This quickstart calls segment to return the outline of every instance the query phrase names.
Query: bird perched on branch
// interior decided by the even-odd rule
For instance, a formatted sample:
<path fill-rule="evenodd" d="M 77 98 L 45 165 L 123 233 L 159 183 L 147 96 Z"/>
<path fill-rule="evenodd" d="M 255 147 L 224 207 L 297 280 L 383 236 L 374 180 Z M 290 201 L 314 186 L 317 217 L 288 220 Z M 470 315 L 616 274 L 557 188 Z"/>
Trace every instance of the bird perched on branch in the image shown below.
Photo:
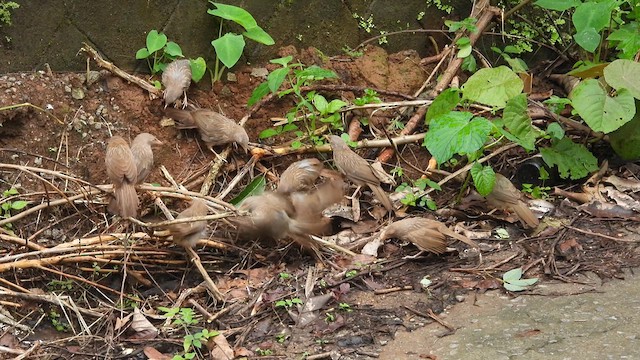
<path fill-rule="evenodd" d="M 162 83 L 165 88 L 163 95 L 165 104 L 165 108 L 180 98 L 180 96 L 184 94 L 184 100 L 182 106 L 183 108 L 187 106 L 187 97 L 186 92 L 190 85 L 192 76 L 190 62 L 187 58 L 174 61 L 168 65 L 166 67 L 162 75 Z"/>
<path fill-rule="evenodd" d="M 281 174 L 279 183 L 277 189 L 278 192 L 287 194 L 297 191 L 309 189 L 319 177 L 324 168 L 321 161 L 315 158 L 308 158 L 293 163 Z"/>
<path fill-rule="evenodd" d="M 380 201 L 387 211 L 393 211 L 393 205 L 387 194 L 380 186 L 380 180 L 368 162 L 353 151 L 349 147 L 339 136 L 331 135 L 329 138 L 333 153 L 334 162 L 339 171 L 345 175 L 350 180 L 359 186 L 367 185 L 372 191 L 375 197 Z"/>
<path fill-rule="evenodd" d="M 136 184 L 138 172 L 136 166 L 134 156 L 127 142 L 121 136 L 112 136 L 107 145 L 105 160 L 106 171 L 109 178 L 114 185 L 114 192 L 115 200 L 110 203 L 109 210 L 123 217 L 136 217 L 139 202 L 134 185 Z"/>
<path fill-rule="evenodd" d="M 204 234 L 207 224 L 206 220 L 200 220 L 191 222 L 172 224 L 169 229 L 173 237 L 174 242 L 184 247 L 191 247 L 195 246 L 197 242 Z M 208 209 L 204 201 L 198 198 L 192 198 L 190 206 L 179 214 L 176 219 L 182 219 L 207 215 Z"/>
<path fill-rule="evenodd" d="M 153 147 L 161 146 L 163 143 L 153 135 L 148 133 L 141 133 L 135 137 L 131 144 L 131 151 L 133 155 L 137 171 L 137 183 L 140 184 L 148 177 L 153 167 L 154 162 Z"/>
<path fill-rule="evenodd" d="M 247 152 L 249 139 L 245 129 L 234 121 L 214 111 L 205 109 L 185 110 L 169 108 L 166 111 L 167 115 L 179 123 L 175 126 L 179 129 L 190 129 L 194 128 L 198 129 L 201 138 L 212 152 L 217 156 L 219 155 L 213 150 L 213 146 L 226 145 L 224 144 L 235 143 Z"/>
<path fill-rule="evenodd" d="M 446 249 L 446 237 L 448 236 L 461 241 L 474 248 L 479 248 L 475 242 L 463 235 L 457 233 L 448 228 L 444 223 L 434 220 L 414 217 L 416 218 L 406 218 L 392 223 L 383 230 L 380 236 L 383 241 L 391 238 L 395 238 L 413 243 L 420 249 L 438 254 L 444 253 Z"/>
<path fill-rule="evenodd" d="M 536 228 L 540 222 L 523 200 L 523 196 L 521 192 L 517 190 L 510 180 L 500 174 L 496 173 L 496 179 L 494 187 L 492 191 L 486 198 L 489 205 L 495 208 L 515 213 L 524 227 Z"/>

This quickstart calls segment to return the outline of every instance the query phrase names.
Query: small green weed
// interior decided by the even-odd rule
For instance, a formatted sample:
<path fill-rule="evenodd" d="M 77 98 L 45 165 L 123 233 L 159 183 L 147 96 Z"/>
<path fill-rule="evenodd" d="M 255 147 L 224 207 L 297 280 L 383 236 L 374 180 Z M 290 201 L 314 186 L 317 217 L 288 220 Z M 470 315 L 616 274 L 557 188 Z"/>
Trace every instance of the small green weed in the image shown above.
<path fill-rule="evenodd" d="M 2 213 L 0 214 L 0 218 L 6 219 L 11 217 L 13 213 L 18 212 L 23 209 L 28 205 L 28 202 L 23 200 L 17 200 L 13 201 L 11 200 L 19 195 L 19 191 L 15 188 L 11 188 L 2 192 L 2 199 L 0 199 L 0 208 L 2 209 Z M 8 223 L 3 226 L 8 230 L 12 230 L 13 226 L 11 223 Z"/>
<path fill-rule="evenodd" d="M 4 24 L 8 25 L 8 26 L 12 25 L 11 12 L 11 11 L 19 8 L 20 6 L 19 4 L 13 1 L 0 1 L 0 27 Z"/>
<path fill-rule="evenodd" d="M 219 332 L 206 329 L 202 329 L 192 333 L 191 327 L 197 325 L 199 322 L 193 309 L 189 308 L 176 308 L 158 307 L 158 310 L 163 313 L 164 318 L 171 319 L 171 324 L 182 327 L 185 331 L 185 335 L 183 339 L 183 350 L 182 354 L 177 354 L 173 356 L 172 360 L 187 360 L 194 359 L 203 346 L 209 339 L 219 335 Z"/>
<path fill-rule="evenodd" d="M 299 298 L 291 298 L 293 299 L 288 299 L 280 300 L 276 301 L 275 306 L 277 308 L 279 307 L 290 308 L 294 305 L 302 305 L 303 301 Z"/>

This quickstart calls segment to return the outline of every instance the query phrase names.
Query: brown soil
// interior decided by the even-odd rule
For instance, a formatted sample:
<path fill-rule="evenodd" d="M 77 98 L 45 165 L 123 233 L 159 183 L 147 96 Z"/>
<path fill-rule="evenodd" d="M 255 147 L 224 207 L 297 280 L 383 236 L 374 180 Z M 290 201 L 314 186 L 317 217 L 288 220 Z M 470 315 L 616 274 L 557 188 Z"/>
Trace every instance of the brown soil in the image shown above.
<path fill-rule="evenodd" d="M 212 222 L 209 230 L 222 245 L 197 248 L 203 263 L 228 298 L 224 304 L 214 304 L 206 293 L 195 291 L 181 307 L 201 307 L 210 314 L 217 314 L 216 321 L 191 327 L 191 332 L 203 327 L 220 330 L 238 354 L 272 354 L 276 358 L 300 358 L 303 354 L 340 353 L 343 359 L 368 359 L 401 328 L 419 327 L 446 307 L 464 299 L 464 293 L 501 287 L 494 277 L 507 270 L 526 265 L 529 277 L 555 277 L 570 281 L 577 268 L 594 271 L 605 278 L 619 275 L 621 268 L 638 265 L 634 244 L 613 242 L 596 236 L 562 234 L 562 238 L 581 239 L 579 244 L 562 253 L 551 252 L 559 242 L 559 225 L 530 239 L 518 224 L 507 225 L 513 237 L 508 241 L 483 238 L 483 263 L 460 244 L 443 256 L 424 255 L 415 259 L 402 259 L 418 252 L 413 246 L 393 241 L 383 247 L 376 263 L 364 265 L 369 259 L 351 260 L 326 250 L 323 263 L 314 264 L 314 257 L 289 244 L 240 244 L 224 238 L 216 231 L 225 224 Z M 3 75 L 0 79 L 0 105 L 29 103 L 48 110 L 48 114 L 28 105 L 0 112 L 0 191 L 15 187 L 32 206 L 78 192 L 79 187 L 51 174 L 40 174 L 3 165 L 10 164 L 54 170 L 96 184 L 108 183 L 104 167 L 105 143 L 112 134 L 130 139 L 140 132 L 151 132 L 166 144 L 155 153 L 156 164 L 165 166 L 176 181 L 197 192 L 213 158 L 194 133 L 164 125 L 161 99 L 152 99 L 138 87 L 102 71 L 99 81 L 86 85 L 83 74 L 51 74 L 40 72 Z M 27 348 L 35 339 L 44 341 L 35 353 L 47 358 L 89 359 L 97 357 L 144 359 L 152 347 L 162 354 L 180 353 L 185 330 L 178 325 L 162 328 L 163 319 L 155 315 L 159 306 L 172 307 L 178 297 L 201 282 L 199 273 L 186 262 L 183 250 L 164 238 L 151 237 L 125 257 L 123 253 L 102 264 L 77 258 L 76 262 L 50 263 L 2 268 L 0 289 L 33 294 L 66 294 L 77 306 L 97 312 L 102 316 L 81 315 L 94 336 L 79 334 L 79 317 L 50 303 L 8 295 L 6 307 L 16 320 L 36 330 L 20 343 L 25 333 L 6 330 L 0 337 L 0 345 Z M 382 49 L 370 48 L 362 59 L 321 59 L 312 49 L 298 55 L 303 62 L 333 68 L 340 76 L 339 84 L 413 94 L 428 76 L 430 70 L 419 65 L 420 59 L 412 52 L 387 55 Z M 104 194 L 82 202 L 47 208 L 11 223 L 15 236 L 49 248 L 64 242 L 122 230 L 106 211 Z M 262 79 L 254 78 L 249 68 L 235 71 L 238 80 L 211 89 L 191 89 L 189 99 L 201 107 L 219 110 L 236 120 L 248 113 L 247 100 Z M 147 336 L 128 323 L 118 329 L 120 291 L 138 299 L 138 307 L 160 332 L 156 337 Z M 245 124 L 251 141 L 258 142 L 258 134 L 293 106 L 292 98 L 270 100 Z M 618 224 L 580 217 L 573 208 L 558 206 L 558 221 L 572 221 L 575 227 L 617 236 L 625 232 Z M 326 304 L 314 310 L 307 326 L 301 326 L 296 306 L 278 306 L 278 300 L 305 299 L 305 284 L 314 285 L 309 297 L 330 294 Z M 214 195 L 224 189 L 250 156 L 235 152 L 210 193 Z M 375 234 L 387 220 L 373 220 L 365 205 L 370 194 L 363 194 L 363 219 L 360 225 L 351 225 L 357 239 Z M 0 256 L 7 257 L 31 251 L 0 228 Z M 401 148 L 403 157 L 419 168 L 425 169 L 429 156 L 419 143 Z M 265 157 L 259 162 L 275 175 L 300 156 Z M 451 209 L 460 184 L 452 184 L 433 197 L 440 209 Z M 460 218 L 468 228 L 492 230 L 500 219 L 485 216 Z M 144 195 L 141 208 L 149 210 L 145 222 L 159 218 L 151 195 Z M 370 121 L 384 127 L 397 112 L 389 111 L 377 112 Z M 357 91 L 322 91 L 327 97 L 350 99 L 363 95 Z M 405 167 L 403 182 L 422 175 L 396 160 L 385 168 Z M 169 187 L 167 179 L 156 169 L 147 181 Z M 252 180 L 246 177 L 224 200 L 230 200 Z M 168 208 L 179 211 L 185 204 L 166 198 Z M 277 137 L 263 143 L 279 146 L 287 140 Z M 434 284 L 424 291 L 420 281 L 427 276 Z M 427 209 L 408 208 L 412 214 L 426 215 Z M 516 150 L 507 156 L 521 159 L 527 155 Z M 511 260 L 493 269 L 479 270 L 507 259 Z M 133 300 L 125 300 L 126 313 L 130 313 Z M 386 101 L 399 101 L 399 97 L 380 95 Z M 476 209 L 454 214 L 479 215 Z M 53 330 L 54 323 L 63 323 L 64 330 Z M 368 150 L 361 154 L 371 159 L 375 154 Z M 454 221 L 450 213 L 440 220 Z M 313 154 L 327 160 L 328 154 Z M 113 291 L 94 287 L 97 283 Z M 30 258 L 51 258 L 48 254 Z M 260 174 L 256 167 L 250 177 Z M 268 189 L 274 181 L 268 177 Z M 501 165 L 509 164 L 503 156 Z"/>

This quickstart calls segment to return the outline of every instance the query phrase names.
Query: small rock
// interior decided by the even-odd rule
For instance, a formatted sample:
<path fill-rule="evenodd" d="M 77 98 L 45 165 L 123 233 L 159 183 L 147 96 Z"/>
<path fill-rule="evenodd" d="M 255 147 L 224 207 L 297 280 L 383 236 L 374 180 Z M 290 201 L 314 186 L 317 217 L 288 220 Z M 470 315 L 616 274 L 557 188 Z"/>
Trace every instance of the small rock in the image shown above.
<path fill-rule="evenodd" d="M 85 76 L 85 81 L 88 87 L 95 83 L 96 82 L 100 79 L 100 72 L 98 71 L 89 71 Z"/>
<path fill-rule="evenodd" d="M 231 82 L 237 82 L 237 77 L 235 73 L 229 72 L 227 74 L 227 80 Z"/>
<path fill-rule="evenodd" d="M 465 296 L 461 295 L 456 295 L 455 297 L 456 301 L 460 302 L 464 302 L 465 300 Z"/>
<path fill-rule="evenodd" d="M 85 95 L 83 89 L 79 88 L 74 88 L 73 90 L 72 88 L 71 95 L 72 97 L 77 100 L 81 100 L 84 99 Z"/>
<path fill-rule="evenodd" d="M 42 165 L 42 158 L 40 157 L 36 157 L 34 160 L 34 164 L 39 166 Z"/>
<path fill-rule="evenodd" d="M 265 68 L 253 68 L 251 71 L 250 75 L 253 77 L 261 78 L 266 79 L 268 75 L 269 71 Z"/>
<path fill-rule="evenodd" d="M 64 87 L 64 91 L 67 93 L 71 93 L 72 90 L 70 85 L 65 85 Z"/>

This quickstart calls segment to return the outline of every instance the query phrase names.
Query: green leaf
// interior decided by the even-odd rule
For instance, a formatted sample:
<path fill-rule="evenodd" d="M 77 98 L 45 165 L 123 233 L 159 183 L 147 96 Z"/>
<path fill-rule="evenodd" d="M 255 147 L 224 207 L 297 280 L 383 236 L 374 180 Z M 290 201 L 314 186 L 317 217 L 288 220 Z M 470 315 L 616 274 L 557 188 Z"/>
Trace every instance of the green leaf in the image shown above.
<path fill-rule="evenodd" d="M 554 123 L 549 124 L 546 130 L 546 134 L 550 136 L 552 138 L 558 140 L 563 138 L 565 134 L 564 130 L 558 123 L 552 122 Z"/>
<path fill-rule="evenodd" d="M 316 94 L 313 99 L 313 103 L 315 107 L 320 113 L 321 115 L 325 115 L 326 113 L 327 108 L 328 104 L 327 100 L 322 95 L 318 94 Z"/>
<path fill-rule="evenodd" d="M 483 146 L 494 124 L 483 118 L 477 117 L 472 120 L 473 114 L 468 112 L 452 112 L 435 118 L 430 122 L 429 129 L 425 137 L 424 144 L 432 155 L 434 155 L 439 165 L 447 161 L 455 154 L 459 154 L 463 155 L 475 152 Z"/>
<path fill-rule="evenodd" d="M 215 49 L 216 55 L 227 68 L 231 68 L 237 63 L 241 56 L 245 46 L 245 42 L 243 36 L 231 33 L 227 33 L 221 37 L 212 41 L 211 44 Z"/>
<path fill-rule="evenodd" d="M 247 29 L 243 34 L 244 36 L 257 42 L 266 45 L 272 45 L 276 43 L 271 36 L 267 33 L 260 27 L 256 25 L 257 26 Z"/>
<path fill-rule="evenodd" d="M 480 195 L 485 196 L 491 193 L 495 184 L 495 180 L 496 178 L 494 170 L 489 166 L 483 166 L 476 161 L 470 170 L 474 184 Z"/>
<path fill-rule="evenodd" d="M 503 274 L 503 281 L 508 282 L 510 282 L 521 279 L 521 278 L 523 274 L 522 268 L 515 268 Z"/>
<path fill-rule="evenodd" d="M 273 128 L 268 128 L 259 133 L 259 138 L 262 139 L 272 137 L 277 135 L 281 133 L 277 130 Z"/>
<path fill-rule="evenodd" d="M 577 44 L 585 50 L 591 53 L 594 53 L 600 43 L 600 35 L 594 28 L 590 27 L 574 34 L 574 38 Z"/>
<path fill-rule="evenodd" d="M 635 161 L 640 159 L 640 112 L 635 115 L 633 119 L 617 130 L 610 133 L 609 136 L 609 141 L 611 146 L 618 155 L 624 159 L 630 161 Z M 636 100 L 637 107 L 640 107 L 640 100 Z"/>
<path fill-rule="evenodd" d="M 558 11 L 564 11 L 577 6 L 583 3 L 579 0 L 537 0 L 534 4 L 538 6 L 542 7 L 546 9 Z"/>
<path fill-rule="evenodd" d="M 629 91 L 623 88 L 618 91 L 616 96 L 610 96 L 597 79 L 588 79 L 582 81 L 573 90 L 570 95 L 573 106 L 575 110 L 590 127 L 593 131 L 600 131 L 607 133 L 614 131 L 632 119 L 636 111 L 633 97 Z"/>
<path fill-rule="evenodd" d="M 551 167 L 557 165 L 561 177 L 565 179 L 570 177 L 573 180 L 581 179 L 590 173 L 598 169 L 597 160 L 584 145 L 573 143 L 569 138 L 565 137 L 556 142 L 550 148 L 541 148 L 540 151 L 544 161 Z"/>
<path fill-rule="evenodd" d="M 192 76 L 192 80 L 196 83 L 200 81 L 206 72 L 206 62 L 203 57 L 199 57 L 195 59 L 190 59 L 190 64 Z"/>
<path fill-rule="evenodd" d="M 271 63 L 278 64 L 284 67 L 287 67 L 288 63 L 294 58 L 291 56 L 286 56 L 288 57 L 279 58 L 270 60 Z"/>
<path fill-rule="evenodd" d="M 172 57 L 183 57 L 183 54 L 181 48 L 177 43 L 171 41 L 166 44 L 166 45 L 164 50 L 166 54 L 170 55 Z"/>
<path fill-rule="evenodd" d="M 17 201 L 11 202 L 11 208 L 14 210 L 20 210 L 27 206 L 28 204 L 28 202 L 27 201 L 19 200 Z"/>
<path fill-rule="evenodd" d="M 150 55 L 150 54 L 146 47 L 139 49 L 136 53 L 135 57 L 139 60 L 148 58 Z"/>
<path fill-rule="evenodd" d="M 607 40 L 613 43 L 616 43 L 616 49 L 623 53 L 617 57 L 628 59 L 632 59 L 639 50 L 640 52 L 640 22 L 636 21 L 632 21 L 632 22 L 622 25 L 608 36 Z"/>
<path fill-rule="evenodd" d="M 257 23 L 251 14 L 247 11 L 241 8 L 236 6 L 213 2 L 214 1 L 208 1 L 216 7 L 216 9 L 209 9 L 207 12 L 212 15 L 220 17 L 227 20 L 233 21 L 242 26 L 247 30 L 257 26 Z"/>
<path fill-rule="evenodd" d="M 19 194 L 19 192 L 16 188 L 12 187 L 4 192 L 5 196 L 15 195 Z"/>
<path fill-rule="evenodd" d="M 263 82 L 255 88 L 250 97 L 248 101 L 248 106 L 252 106 L 253 105 L 259 101 L 265 96 L 269 93 L 269 86 L 267 82 Z"/>
<path fill-rule="evenodd" d="M 615 1 L 606 0 L 599 2 L 591 1 L 585 2 L 577 6 L 572 16 L 572 21 L 578 34 L 591 28 L 597 33 L 609 25 L 612 10 L 615 5 Z"/>
<path fill-rule="evenodd" d="M 508 100 L 516 96 L 522 92 L 524 85 L 519 76 L 506 66 L 501 66 L 496 68 L 483 68 L 470 77 L 464 85 L 462 90 L 463 94 L 463 98 L 499 108 L 503 108 Z"/>
<path fill-rule="evenodd" d="M 295 73 L 296 77 L 302 80 L 320 80 L 328 78 L 337 78 L 337 75 L 332 70 L 324 69 L 316 65 L 313 65 L 305 69 L 296 71 Z"/>
<path fill-rule="evenodd" d="M 521 94 L 508 101 L 503 112 L 503 117 L 504 123 L 507 128 L 517 139 L 518 144 L 528 151 L 531 151 L 535 149 L 535 142 L 537 135 L 536 129 L 532 126 L 531 119 L 527 112 L 527 99 L 525 94 Z"/>
<path fill-rule="evenodd" d="M 330 113 L 335 113 L 338 111 L 342 108 L 348 105 L 347 103 L 339 99 L 335 99 L 330 102 L 329 103 L 327 107 L 327 113 L 332 114 Z"/>
<path fill-rule="evenodd" d="M 148 34 L 146 40 L 146 46 L 150 55 L 157 51 L 161 49 L 166 45 L 167 41 L 167 37 L 164 33 L 160 33 L 156 30 L 151 30 Z"/>
<path fill-rule="evenodd" d="M 250 196 L 257 195 L 261 194 L 265 190 L 266 180 L 264 175 L 260 175 L 253 179 L 251 183 L 244 189 L 234 198 L 230 202 L 231 204 L 236 205 L 240 204 L 243 200 Z"/>
<path fill-rule="evenodd" d="M 425 119 L 425 123 L 429 124 L 432 119 L 439 116 L 447 114 L 454 109 L 458 104 L 460 100 L 460 93 L 458 89 L 448 88 L 439 94 L 433 101 L 429 107 L 426 114 Z"/>
<path fill-rule="evenodd" d="M 280 87 L 284 81 L 286 77 L 289 72 L 289 68 L 283 67 L 284 68 L 279 68 L 273 71 L 268 75 L 267 80 L 268 85 L 271 92 L 275 93 Z"/>
<path fill-rule="evenodd" d="M 614 61 L 604 68 L 604 76 L 607 83 L 616 90 L 627 89 L 636 99 L 640 99 L 640 83 L 638 80 L 640 77 L 640 63 L 629 60 L 619 59 Z"/>
<path fill-rule="evenodd" d="M 459 58 L 465 58 L 469 56 L 472 52 L 473 49 L 471 45 L 461 45 L 463 46 L 459 46 L 459 50 L 456 56 Z"/>

